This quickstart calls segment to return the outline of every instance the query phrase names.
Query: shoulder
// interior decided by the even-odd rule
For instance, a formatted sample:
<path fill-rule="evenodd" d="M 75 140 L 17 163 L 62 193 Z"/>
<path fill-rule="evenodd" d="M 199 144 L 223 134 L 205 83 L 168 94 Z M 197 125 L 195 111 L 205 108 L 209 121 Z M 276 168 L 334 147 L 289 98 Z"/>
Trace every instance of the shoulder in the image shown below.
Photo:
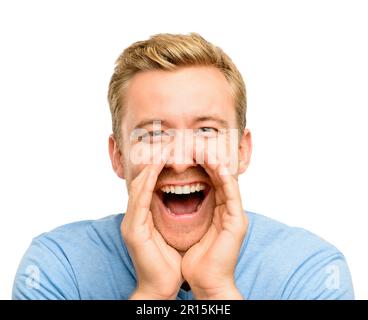
<path fill-rule="evenodd" d="M 102 219 L 81 221 L 67 224 L 35 237 L 23 257 L 17 271 L 13 287 L 13 299 L 79 299 L 89 295 L 93 286 L 107 286 L 106 278 L 102 275 L 107 269 L 112 273 L 122 269 L 120 263 L 124 260 L 125 253 L 124 246 L 120 234 L 120 224 L 123 216 L 119 214 L 106 217 Z"/>
<path fill-rule="evenodd" d="M 96 259 L 99 255 L 103 255 L 115 253 L 117 247 L 124 246 L 120 234 L 120 226 L 123 215 L 119 214 L 117 215 L 112 215 L 96 220 L 88 220 L 75 222 L 58 227 L 48 232 L 46 232 L 34 238 L 32 242 L 31 247 L 35 245 L 40 245 L 47 248 L 49 252 L 59 256 L 66 256 L 72 265 L 77 265 L 82 261 L 87 261 L 92 257 Z"/>
<path fill-rule="evenodd" d="M 112 215 L 96 220 L 87 220 L 75 222 L 63 225 L 48 232 L 45 232 L 33 239 L 33 242 L 41 242 L 51 247 L 58 247 L 62 246 L 64 250 L 71 249 L 71 250 L 76 249 L 76 245 L 79 249 L 87 248 L 97 242 L 102 242 L 106 244 L 109 240 L 115 242 L 120 240 L 120 224 L 122 220 L 122 214 L 118 214 L 116 215 Z"/>
<path fill-rule="evenodd" d="M 304 256 L 308 253 L 322 250 L 323 251 L 328 251 L 332 253 L 337 253 L 338 249 L 334 246 L 322 238 L 309 231 L 299 227 L 293 227 L 260 214 L 251 212 L 247 212 L 250 222 L 250 238 L 249 240 L 256 249 L 261 247 L 263 251 L 271 251 L 278 255 L 282 255 L 291 256 L 296 259 L 300 256 Z"/>
<path fill-rule="evenodd" d="M 261 291 L 265 289 L 264 285 L 271 283 L 267 288 L 267 293 L 271 298 L 288 299 L 306 299 L 329 298 L 353 298 L 353 293 L 350 273 L 344 256 L 336 247 L 320 237 L 304 229 L 290 226 L 259 214 L 247 212 L 249 219 L 249 226 L 248 233 L 243 246 L 239 264 L 243 266 L 247 264 L 249 269 L 258 274 L 252 283 L 253 287 L 259 287 Z M 335 282 L 339 284 L 340 290 L 332 290 L 332 283 L 329 289 L 327 283 L 333 281 L 336 274 Z"/>

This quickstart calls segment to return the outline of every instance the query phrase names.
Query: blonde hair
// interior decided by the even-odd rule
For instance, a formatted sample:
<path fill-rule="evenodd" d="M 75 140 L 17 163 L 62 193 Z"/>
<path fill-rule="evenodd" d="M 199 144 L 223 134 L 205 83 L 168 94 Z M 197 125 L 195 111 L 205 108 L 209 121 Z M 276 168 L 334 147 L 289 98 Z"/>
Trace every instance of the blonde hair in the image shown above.
<path fill-rule="evenodd" d="M 246 109 L 247 109 L 245 84 L 240 73 L 230 58 L 226 55 L 222 49 L 212 44 L 196 33 L 191 33 L 187 35 L 162 33 L 151 36 L 148 40 L 140 41 L 134 43 L 123 51 L 116 61 L 114 72 L 109 83 L 108 98 L 112 119 L 112 129 L 116 140 L 120 141 L 120 129 L 124 108 L 124 93 L 128 85 L 130 79 L 137 73 L 142 71 L 159 70 L 173 71 L 180 67 L 200 65 L 198 66 L 212 66 L 217 68 L 223 73 L 230 85 L 235 104 L 238 126 L 242 133 L 246 125 Z"/>

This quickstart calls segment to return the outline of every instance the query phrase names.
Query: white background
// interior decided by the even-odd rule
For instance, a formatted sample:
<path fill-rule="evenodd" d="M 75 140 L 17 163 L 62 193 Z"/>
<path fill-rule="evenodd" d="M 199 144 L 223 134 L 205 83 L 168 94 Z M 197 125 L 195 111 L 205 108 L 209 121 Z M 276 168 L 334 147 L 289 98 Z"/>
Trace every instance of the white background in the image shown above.
<path fill-rule="evenodd" d="M 244 207 L 294 226 L 306 228 L 333 243 L 345 254 L 352 273 L 357 299 L 368 299 L 368 265 L 367 248 L 368 240 L 367 153 L 368 77 L 368 13 L 366 1 L 180 1 L 0 1 L 0 144 L 1 148 L 0 183 L 0 299 L 10 299 L 12 283 L 18 263 L 33 237 L 56 226 L 81 219 L 93 219 L 124 211 L 127 200 L 124 183 L 116 177 L 110 166 L 107 149 L 107 140 L 111 127 L 106 94 L 115 59 L 126 46 L 160 32 L 183 33 L 195 31 L 224 49 L 233 59 L 245 77 L 248 93 L 248 128 L 253 132 L 254 150 L 251 166 L 241 179 Z"/>

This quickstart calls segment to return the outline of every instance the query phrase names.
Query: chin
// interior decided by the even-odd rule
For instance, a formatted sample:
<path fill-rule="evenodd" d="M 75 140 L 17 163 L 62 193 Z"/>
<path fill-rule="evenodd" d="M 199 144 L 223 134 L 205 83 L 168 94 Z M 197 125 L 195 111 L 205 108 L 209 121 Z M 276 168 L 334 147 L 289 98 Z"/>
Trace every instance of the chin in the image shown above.
<path fill-rule="evenodd" d="M 170 230 L 165 230 L 165 227 L 156 226 L 157 229 L 168 244 L 179 252 L 184 253 L 190 249 L 194 245 L 199 242 L 208 230 L 210 226 L 212 221 L 210 219 L 206 225 L 201 226 L 200 230 L 190 230 L 192 231 L 184 230 L 176 230 L 176 232 L 168 231 Z"/>

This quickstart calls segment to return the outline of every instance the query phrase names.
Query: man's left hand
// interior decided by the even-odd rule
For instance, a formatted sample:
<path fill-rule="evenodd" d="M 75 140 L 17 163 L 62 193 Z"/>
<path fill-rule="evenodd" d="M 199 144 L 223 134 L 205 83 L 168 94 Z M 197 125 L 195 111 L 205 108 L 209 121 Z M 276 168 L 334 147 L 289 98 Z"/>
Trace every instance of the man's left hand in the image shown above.
<path fill-rule="evenodd" d="M 216 204 L 212 223 L 208 231 L 201 240 L 187 251 L 183 258 L 182 265 L 182 273 L 185 279 L 189 284 L 196 299 L 243 299 L 235 284 L 234 273 L 240 249 L 248 227 L 248 220 L 242 208 L 240 193 L 238 182 L 235 177 L 230 174 L 226 166 L 220 162 L 218 158 L 210 154 L 208 151 L 204 150 L 204 168 L 210 176 L 214 187 Z"/>

